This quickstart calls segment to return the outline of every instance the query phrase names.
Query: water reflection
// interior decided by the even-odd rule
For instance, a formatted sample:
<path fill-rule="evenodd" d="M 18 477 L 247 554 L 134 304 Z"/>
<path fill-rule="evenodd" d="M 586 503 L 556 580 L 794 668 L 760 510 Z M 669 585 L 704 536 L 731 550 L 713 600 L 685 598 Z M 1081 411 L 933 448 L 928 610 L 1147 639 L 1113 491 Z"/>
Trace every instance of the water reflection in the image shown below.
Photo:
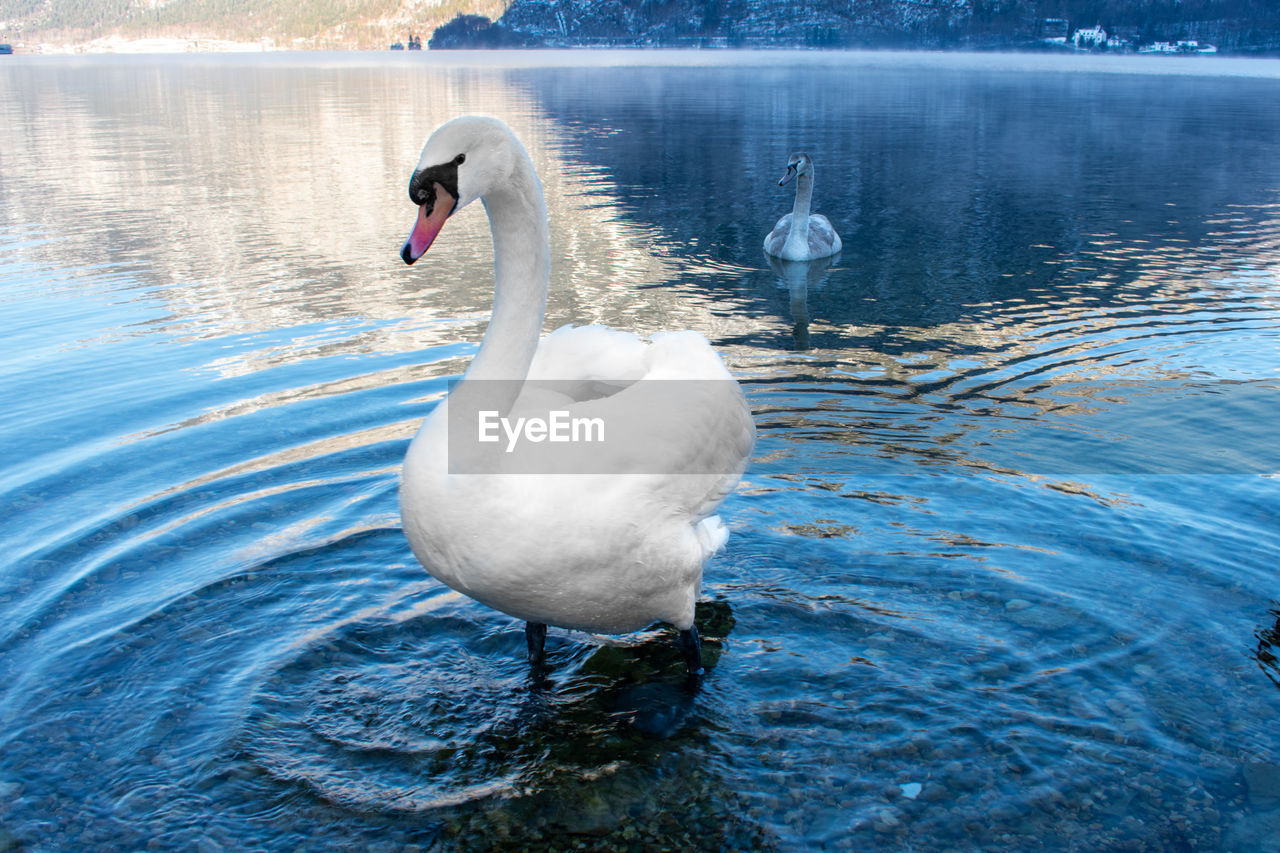
<path fill-rule="evenodd" d="M 1258 664 L 1264 673 L 1276 686 L 1280 688 L 1280 662 L 1277 658 L 1276 650 L 1280 648 L 1280 608 L 1273 608 L 1268 614 L 1275 619 L 1273 623 L 1259 628 L 1256 632 L 1257 644 L 1255 655 Z"/>
<path fill-rule="evenodd" d="M 1232 832 L 1256 817 L 1240 789 L 1241 768 L 1280 755 L 1274 727 L 1277 630 L 1272 614 L 1278 493 L 1257 460 L 1274 460 L 1280 113 L 1272 80 L 1050 73 L 1021 58 L 1016 73 L 974 69 L 974 58 L 833 58 L 776 67 L 566 68 L 433 65 L 374 59 L 346 68 L 300 59 L 14 64 L 0 78 L 0 297 L 6 308 L 6 447 L 0 605 L 0 774 L 0 845 L 73 849 L 322 849 L 432 846 L 1033 849 L 1053 837 L 1072 849 L 1254 849 Z M 395 254 L 408 226 L 405 183 L 424 136 L 438 120 L 464 110 L 497 113 L 524 137 L 546 182 L 555 262 L 548 324 L 599 321 L 640 332 L 691 327 L 710 335 L 748 387 L 761 437 L 745 486 L 724 505 L 732 545 L 706 571 L 706 594 L 733 606 L 698 615 L 716 668 L 691 696 L 670 638 L 552 636 L 553 684 L 533 692 L 521 662 L 522 626 L 446 592 L 421 575 L 398 529 L 396 478 L 409 433 L 471 356 L 490 309 L 492 267 L 483 215 L 459 217 L 435 267 L 406 269 Z M 823 207 L 847 242 L 840 263 L 800 275 L 761 262 L 759 243 L 776 214 L 776 161 L 799 147 L 824 151 Z M 1130 435 L 1155 441 L 1163 461 L 1112 455 Z"/>
<path fill-rule="evenodd" d="M 689 849 L 714 846 L 757 847 L 766 833 L 743 816 L 741 800 L 715 764 L 694 758 L 705 750 L 709 722 L 697 705 L 698 687 L 683 676 L 681 656 L 670 652 L 671 638 L 637 637 L 592 648 L 554 631 L 548 642 L 554 669 L 548 683 L 528 684 L 524 665 L 511 649 L 522 641 L 522 625 L 510 619 L 486 629 L 478 639 L 461 597 L 450 593 L 398 605 L 390 618 L 355 622 L 320 636 L 262 686 L 240 742 L 255 766 L 274 780 L 304 787 L 326 805 L 419 817 L 452 842 L 469 848 L 494 842 L 556 845 L 578 836 L 593 836 L 605 849 L 686 837 Z M 726 602 L 699 604 L 698 621 L 713 652 L 720 648 L 733 621 Z M 667 826 L 670 812 L 681 815 L 678 827 Z"/>
<path fill-rule="evenodd" d="M 825 315 L 834 327 L 832 349 L 919 350 L 922 339 L 905 328 L 931 329 L 933 349 L 1004 357 L 1004 342 L 1024 339 L 1031 330 L 1017 322 L 1028 307 L 1043 306 L 1059 322 L 1113 314 L 1152 300 L 1177 306 L 1205 283 L 1255 271 L 1255 259 L 1276 249 L 1275 203 L 1280 170 L 1264 141 L 1280 133 L 1280 120 L 1257 106 L 1274 95 L 1270 82 L 1212 78 L 1117 79 L 1108 75 L 919 72 L 887 63 L 849 73 L 844 69 L 691 68 L 672 75 L 659 68 L 600 69 L 587 76 L 557 69 L 515 71 L 510 75 L 566 130 L 565 153 L 578 162 L 609 167 L 623 214 L 662 230 L 661 250 L 699 263 L 758 268 L 758 243 L 777 211 L 770 178 L 787 151 L 800 148 L 823 152 L 823 209 L 845 238 L 845 275 Z M 775 300 L 722 277 L 700 276 L 692 286 L 757 318 L 778 312 Z"/>
<path fill-rule="evenodd" d="M 117 264 L 151 287 L 155 309 L 140 322 L 123 321 L 114 336 L 142 336 L 157 330 L 185 341 L 235 334 L 264 336 L 252 353 L 236 352 L 211 367 L 224 375 L 245 375 L 296 360 L 478 340 L 488 314 L 492 283 L 487 223 L 481 210 L 466 211 L 448 225 L 466 236 L 449 242 L 432 271 L 407 271 L 394 248 L 413 221 L 406 185 L 422 141 L 435 125 L 463 110 L 503 116 L 525 141 L 543 178 L 552 216 L 553 285 L 547 317 L 551 326 L 605 319 L 644 331 L 696 324 L 680 299 L 656 293 L 642 303 L 631 297 L 636 287 L 673 277 L 671 267 L 650 251 L 651 232 L 611 215 L 610 185 L 599 171 L 566 167 L 557 157 L 557 135 L 504 80 L 502 71 L 422 75 L 413 69 L 260 67 L 193 63 L 175 68 L 144 62 L 139 66 L 106 65 L 93 71 L 21 66 L 0 80 L 6 106 L 0 142 L 6 153 L 6 220 L 60 236 L 56 242 L 28 244 L 23 253 L 44 266 Z"/>
<path fill-rule="evenodd" d="M 774 256 L 766 255 L 770 267 L 778 278 L 779 286 L 787 291 L 792 323 L 793 348 L 798 351 L 808 350 L 810 345 L 809 333 L 810 319 L 808 303 L 809 290 L 821 287 L 825 280 L 828 269 L 839 262 L 841 256 L 837 254 L 813 261 L 786 261 Z"/>

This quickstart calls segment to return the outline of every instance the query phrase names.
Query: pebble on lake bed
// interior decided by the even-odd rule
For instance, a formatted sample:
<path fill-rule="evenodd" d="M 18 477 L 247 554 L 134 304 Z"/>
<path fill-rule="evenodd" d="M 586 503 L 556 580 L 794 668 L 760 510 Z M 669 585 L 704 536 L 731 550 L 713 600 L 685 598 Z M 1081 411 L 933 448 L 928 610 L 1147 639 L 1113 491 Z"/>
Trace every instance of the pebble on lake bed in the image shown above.
<path fill-rule="evenodd" d="M 873 831 L 883 833 L 892 832 L 900 826 L 901 822 L 891 809 L 884 809 L 876 814 L 872 824 Z"/>

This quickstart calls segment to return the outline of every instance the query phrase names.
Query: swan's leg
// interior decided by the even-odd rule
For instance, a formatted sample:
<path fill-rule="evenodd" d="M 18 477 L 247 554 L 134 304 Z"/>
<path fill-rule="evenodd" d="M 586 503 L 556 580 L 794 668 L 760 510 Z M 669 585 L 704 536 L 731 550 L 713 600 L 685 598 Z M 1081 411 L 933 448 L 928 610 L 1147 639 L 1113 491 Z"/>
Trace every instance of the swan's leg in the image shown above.
<path fill-rule="evenodd" d="M 696 625 L 692 625 L 688 630 L 680 631 L 678 643 L 687 665 L 689 674 L 693 676 L 703 675 L 704 671 L 701 661 L 701 644 Z"/>
<path fill-rule="evenodd" d="M 547 633 L 547 624 L 527 622 L 525 628 L 528 651 L 528 659 L 531 665 L 538 667 L 542 667 L 545 661 L 545 640 Z"/>

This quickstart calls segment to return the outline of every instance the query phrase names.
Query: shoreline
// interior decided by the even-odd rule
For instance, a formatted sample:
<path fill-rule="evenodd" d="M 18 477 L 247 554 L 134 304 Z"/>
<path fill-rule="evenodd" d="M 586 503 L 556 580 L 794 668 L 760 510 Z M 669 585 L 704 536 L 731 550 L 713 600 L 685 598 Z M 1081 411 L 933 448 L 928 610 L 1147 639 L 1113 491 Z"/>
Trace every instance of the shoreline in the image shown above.
<path fill-rule="evenodd" d="M 130 54 L 199 53 L 227 53 L 266 52 L 290 49 L 278 44 L 275 39 L 266 38 L 253 42 L 241 42 L 211 37 L 160 37 L 136 39 L 113 35 L 82 42 L 60 44 L 48 42 L 40 42 L 20 47 L 15 44 L 15 52 L 37 55 Z"/>
<path fill-rule="evenodd" d="M 588 45 L 520 48 L 453 48 L 407 52 L 393 51 L 385 47 L 365 48 L 318 44 L 314 39 L 298 38 L 281 42 L 269 37 L 250 42 L 202 36 L 133 38 L 111 35 L 82 42 L 60 43 L 51 42 L 13 43 L 13 56 L 48 56 L 286 53 L 340 53 L 443 58 L 480 57 L 516 59 L 521 56 L 556 56 L 579 55 L 584 64 L 595 64 L 586 58 L 593 54 L 647 54 L 655 57 L 701 57 L 703 62 L 714 56 L 767 53 L 790 53 L 812 57 L 845 55 L 924 54 L 963 56 L 1032 56 L 1081 58 L 1105 66 L 1113 63 L 1127 65 L 1132 62 L 1179 63 L 1213 60 L 1233 62 L 1277 59 L 1276 54 L 1218 53 L 1155 53 L 1146 51 L 1100 52 L 1064 49 L 1042 44 L 1020 46 L 942 49 L 924 48 L 849 48 L 823 49 L 783 45 L 678 47 L 655 45 Z"/>

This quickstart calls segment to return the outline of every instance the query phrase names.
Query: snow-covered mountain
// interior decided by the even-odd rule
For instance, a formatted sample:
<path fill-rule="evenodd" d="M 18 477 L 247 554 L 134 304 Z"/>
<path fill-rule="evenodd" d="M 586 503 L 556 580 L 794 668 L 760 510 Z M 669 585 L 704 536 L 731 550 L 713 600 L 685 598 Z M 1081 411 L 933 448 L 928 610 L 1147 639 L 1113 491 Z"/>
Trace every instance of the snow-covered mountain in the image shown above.
<path fill-rule="evenodd" d="M 1064 36 L 1077 28 L 1101 26 L 1135 40 L 1198 38 L 1233 51 L 1280 51 L 1280 5 L 1271 0 L 705 0 L 515 0 L 495 23 L 475 16 L 460 17 L 436 31 L 431 47 L 628 45 L 705 46 L 920 47 L 943 48 L 1033 46 L 1054 35 Z"/>

